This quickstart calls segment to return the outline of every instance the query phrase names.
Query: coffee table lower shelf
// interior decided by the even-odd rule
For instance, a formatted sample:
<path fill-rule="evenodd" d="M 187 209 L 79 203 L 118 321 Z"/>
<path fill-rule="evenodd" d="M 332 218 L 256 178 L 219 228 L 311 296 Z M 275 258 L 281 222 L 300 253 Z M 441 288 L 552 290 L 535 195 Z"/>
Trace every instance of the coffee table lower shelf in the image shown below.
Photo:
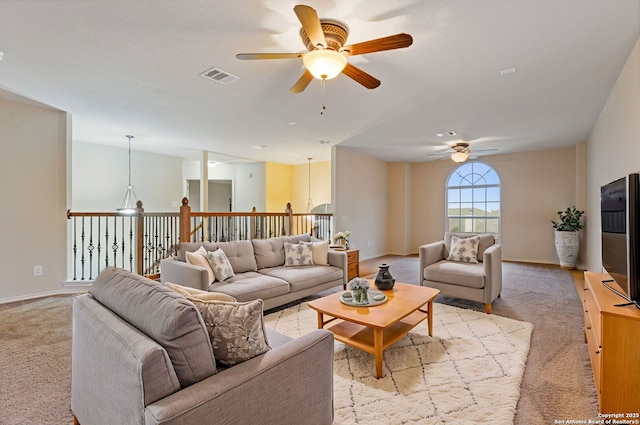
<path fill-rule="evenodd" d="M 419 309 L 410 314 L 399 321 L 385 328 L 374 328 L 352 322 L 334 318 L 332 317 L 328 320 L 318 317 L 322 322 L 322 327 L 330 331 L 334 334 L 335 339 L 352 347 L 371 354 L 375 355 L 376 371 L 377 378 L 382 378 L 382 365 L 383 351 L 408 334 L 414 327 L 429 317 L 429 312 Z M 429 335 L 432 335 L 431 326 L 429 326 Z"/>

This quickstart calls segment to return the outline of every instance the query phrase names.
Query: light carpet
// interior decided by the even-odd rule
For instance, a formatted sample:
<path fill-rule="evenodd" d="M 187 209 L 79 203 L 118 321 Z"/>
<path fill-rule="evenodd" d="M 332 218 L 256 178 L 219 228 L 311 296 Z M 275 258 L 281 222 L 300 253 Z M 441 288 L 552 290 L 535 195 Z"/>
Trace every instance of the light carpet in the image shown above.
<path fill-rule="evenodd" d="M 509 424 L 513 423 L 533 327 L 530 323 L 441 304 L 434 303 L 433 337 L 429 337 L 426 321 L 418 325 L 407 336 L 384 352 L 383 378 L 376 380 L 373 355 L 359 351 L 336 341 L 334 360 L 334 389 L 335 425 L 360 424 Z M 306 302 L 265 316 L 266 326 L 295 338 L 309 332 L 317 327 L 317 313 L 309 308 Z"/>

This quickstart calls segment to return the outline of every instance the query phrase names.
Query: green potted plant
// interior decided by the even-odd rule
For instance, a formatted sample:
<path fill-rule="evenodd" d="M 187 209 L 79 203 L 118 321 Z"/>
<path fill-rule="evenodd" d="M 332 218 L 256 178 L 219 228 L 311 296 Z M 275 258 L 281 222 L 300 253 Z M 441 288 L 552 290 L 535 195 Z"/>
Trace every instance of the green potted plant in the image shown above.
<path fill-rule="evenodd" d="M 560 267 L 567 269 L 575 269 L 579 250 L 579 242 L 578 231 L 583 227 L 582 218 L 584 211 L 578 210 L 575 206 L 571 206 L 564 211 L 557 211 L 558 219 L 551 221 L 555 230 L 555 245 L 558 256 L 560 260 Z"/>

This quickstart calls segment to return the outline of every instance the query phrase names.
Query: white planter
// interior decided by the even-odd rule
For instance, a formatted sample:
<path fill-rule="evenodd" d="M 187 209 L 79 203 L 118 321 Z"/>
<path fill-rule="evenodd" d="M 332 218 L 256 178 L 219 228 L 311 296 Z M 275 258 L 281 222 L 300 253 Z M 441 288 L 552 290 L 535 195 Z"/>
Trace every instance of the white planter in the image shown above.
<path fill-rule="evenodd" d="M 577 231 L 555 231 L 555 245 L 558 257 L 559 257 L 561 267 L 567 269 L 575 269 L 579 248 L 579 239 Z"/>

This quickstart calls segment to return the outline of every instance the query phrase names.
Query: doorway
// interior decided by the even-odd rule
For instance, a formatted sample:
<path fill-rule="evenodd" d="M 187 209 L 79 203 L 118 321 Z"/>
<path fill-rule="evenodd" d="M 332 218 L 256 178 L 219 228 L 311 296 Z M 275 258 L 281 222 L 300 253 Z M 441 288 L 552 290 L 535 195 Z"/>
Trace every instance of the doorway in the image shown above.
<path fill-rule="evenodd" d="M 231 212 L 233 207 L 232 186 L 232 180 L 209 180 L 208 185 L 208 212 Z M 192 211 L 202 211 L 200 204 L 200 180 L 187 180 L 188 190 L 188 197 L 190 206 Z"/>

